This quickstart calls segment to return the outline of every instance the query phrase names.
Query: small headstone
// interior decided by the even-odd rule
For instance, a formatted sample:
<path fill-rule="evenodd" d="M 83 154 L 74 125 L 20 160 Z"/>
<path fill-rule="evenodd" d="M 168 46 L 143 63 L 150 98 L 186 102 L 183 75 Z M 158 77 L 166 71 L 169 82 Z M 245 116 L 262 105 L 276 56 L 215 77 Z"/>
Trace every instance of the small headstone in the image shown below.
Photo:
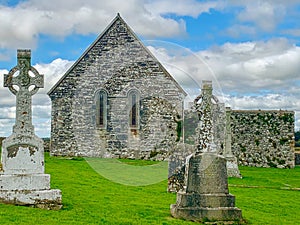
<path fill-rule="evenodd" d="M 18 63 L 8 74 L 4 75 L 4 87 L 8 87 L 11 92 L 16 96 L 16 121 L 14 126 L 12 135 L 3 140 L 1 158 L 2 169 L 0 172 L 0 202 L 4 203 L 20 205 L 27 205 L 41 208 L 52 209 L 60 209 L 62 205 L 61 191 L 57 189 L 50 190 L 50 174 L 44 174 L 44 153 L 43 140 L 38 137 L 34 134 L 34 128 L 32 124 L 32 111 L 31 96 L 35 94 L 39 89 L 43 87 L 44 78 L 35 68 L 31 66 L 31 50 L 18 50 L 17 55 L 18 59 Z"/>
<path fill-rule="evenodd" d="M 186 187 L 177 193 L 177 202 L 170 207 L 172 217 L 195 221 L 213 220 L 222 221 L 233 221 L 242 219 L 242 214 L 241 210 L 235 207 L 235 197 L 228 192 L 228 187 L 226 161 L 225 157 L 217 154 L 216 146 L 213 139 L 213 123 L 211 111 L 212 101 L 212 85 L 210 81 L 204 81 L 202 89 L 205 95 L 201 95 L 194 100 L 199 117 L 199 124 L 197 134 L 197 140 L 195 153 L 187 157 L 185 179 Z M 198 104 L 198 100 L 202 100 L 200 104 Z"/>
<path fill-rule="evenodd" d="M 226 127 L 225 134 L 226 132 L 225 139 L 225 143 L 224 158 L 225 156 L 227 163 L 226 162 L 228 178 L 229 177 L 233 177 L 242 178 L 241 174 L 239 170 L 238 165 L 237 158 L 233 155 L 231 147 L 231 111 L 230 107 L 226 107 Z"/>

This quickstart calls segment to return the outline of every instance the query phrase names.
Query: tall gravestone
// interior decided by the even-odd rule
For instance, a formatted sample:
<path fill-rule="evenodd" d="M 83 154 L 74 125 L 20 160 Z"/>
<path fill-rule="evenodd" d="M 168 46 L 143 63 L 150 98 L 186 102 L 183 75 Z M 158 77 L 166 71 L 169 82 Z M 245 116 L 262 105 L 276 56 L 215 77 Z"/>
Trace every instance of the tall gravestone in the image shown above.
<path fill-rule="evenodd" d="M 195 153 L 186 158 L 186 168 L 185 181 L 186 187 L 177 193 L 177 202 L 170 207 L 172 216 L 176 218 L 180 218 L 188 220 L 197 221 L 212 220 L 225 221 L 242 220 L 242 215 L 241 210 L 235 207 L 235 197 L 229 193 L 228 188 L 226 161 L 225 157 L 217 154 L 216 146 L 213 139 L 212 99 L 212 85 L 211 81 L 203 81 L 202 90 L 202 94 L 196 98 L 194 103 L 199 116 L 199 125 L 197 129 L 197 142 L 195 146 Z M 200 104 L 197 102 L 201 100 Z"/>
<path fill-rule="evenodd" d="M 238 166 L 237 158 L 233 155 L 232 151 L 231 142 L 231 134 L 232 136 L 231 129 L 231 111 L 230 107 L 226 107 L 226 127 L 225 134 L 226 132 L 225 139 L 225 147 L 224 154 L 223 154 L 226 159 L 227 171 L 229 177 L 233 177 L 242 178 Z"/>
<path fill-rule="evenodd" d="M 199 123 L 193 135 L 190 135 L 190 139 L 196 141 L 192 144 L 183 143 L 178 143 L 175 147 L 168 161 L 169 165 L 168 184 L 168 192 L 176 192 L 184 186 L 184 180 L 183 176 L 185 169 L 185 158 L 190 154 L 195 152 L 194 144 L 197 144 L 197 136 L 199 129 L 200 123 Z M 212 101 L 210 106 L 212 119 L 212 131 L 214 142 L 218 154 L 223 154 L 224 150 L 225 142 L 225 128 L 226 124 L 225 111 L 225 105 L 219 101 L 217 97 L 211 94 Z M 199 120 L 199 113 L 193 105 L 190 110 L 186 111 L 185 118 L 185 126 L 190 127 L 186 129 L 190 132 L 190 128 L 191 124 L 197 124 Z M 201 93 L 195 100 L 199 99 L 206 98 L 206 94 L 212 93 L 212 90 L 208 90 L 201 88 Z M 206 85 L 204 81 L 204 86 Z"/>
<path fill-rule="evenodd" d="M 32 109 L 31 98 L 39 89 L 43 87 L 44 78 L 35 68 L 31 66 L 31 50 L 18 50 L 17 55 L 18 61 L 17 66 L 10 70 L 8 74 L 4 75 L 4 87 L 8 87 L 11 92 L 16 96 L 16 119 L 12 135 L 3 140 L 2 145 L 1 161 L 2 167 L 0 173 L 0 202 L 4 203 L 20 205 L 27 205 L 41 208 L 52 209 L 60 209 L 62 205 L 61 191 L 57 189 L 50 190 L 50 175 L 44 173 L 44 155 L 43 140 L 38 137 L 34 134 L 34 128 L 32 124 Z"/>

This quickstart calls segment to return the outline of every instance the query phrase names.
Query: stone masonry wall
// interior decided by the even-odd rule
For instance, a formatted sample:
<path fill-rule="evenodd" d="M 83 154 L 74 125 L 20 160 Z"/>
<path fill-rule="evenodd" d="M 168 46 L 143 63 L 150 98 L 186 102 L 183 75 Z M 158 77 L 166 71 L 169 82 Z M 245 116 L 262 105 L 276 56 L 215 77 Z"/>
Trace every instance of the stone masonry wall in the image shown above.
<path fill-rule="evenodd" d="M 239 165 L 253 166 L 258 167 L 268 167 L 289 168 L 293 168 L 295 164 L 294 145 L 294 112 L 290 111 L 285 111 L 275 110 L 271 111 L 265 110 L 232 110 L 231 119 L 232 143 L 232 152 L 237 157 Z M 185 137 L 185 141 L 190 144 L 193 144 L 194 135 L 196 126 L 193 127 L 189 125 L 196 121 L 196 115 L 191 111 L 186 111 L 185 118 L 186 120 L 184 129 Z M 224 140 L 221 135 L 221 140 L 214 140 L 218 143 L 224 143 Z"/>
<path fill-rule="evenodd" d="M 249 110 L 233 110 L 231 115 L 232 125 L 232 152 L 237 157 L 239 165 L 260 167 L 293 168 L 295 163 L 294 156 L 294 112 L 288 111 L 269 111 L 257 110 L 253 111 Z"/>
<path fill-rule="evenodd" d="M 300 165 L 300 153 L 299 152 L 295 152 L 295 165 Z"/>
<path fill-rule="evenodd" d="M 121 18 L 116 18 L 109 28 L 103 33 L 100 39 L 96 40 L 93 44 L 74 65 L 56 87 L 49 93 L 52 103 L 51 155 L 65 155 L 88 156 L 138 158 L 164 158 L 164 154 L 170 150 L 178 139 L 178 128 L 183 111 L 183 101 L 185 94 L 179 86 L 160 64 L 144 47 Z M 105 90 L 108 96 L 107 103 L 107 129 L 96 127 L 96 93 L 100 90 Z M 129 104 L 128 93 L 132 90 L 136 90 L 139 94 L 140 125 L 136 130 L 129 127 L 129 113 L 131 109 Z"/>

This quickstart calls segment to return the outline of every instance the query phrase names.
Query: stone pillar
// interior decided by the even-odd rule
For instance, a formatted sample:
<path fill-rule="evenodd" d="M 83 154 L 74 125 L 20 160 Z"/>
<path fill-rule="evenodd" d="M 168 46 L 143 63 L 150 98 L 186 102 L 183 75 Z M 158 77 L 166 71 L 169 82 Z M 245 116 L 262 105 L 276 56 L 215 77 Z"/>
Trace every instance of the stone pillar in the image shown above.
<path fill-rule="evenodd" d="M 225 133 L 226 131 L 225 140 L 225 145 L 224 156 L 226 159 L 227 172 L 229 177 L 233 177 L 242 178 L 238 167 L 237 158 L 233 155 L 231 147 L 231 111 L 230 107 L 226 107 L 226 126 Z"/>
<path fill-rule="evenodd" d="M 235 207 L 235 197 L 228 192 L 228 187 L 226 161 L 225 157 L 217 154 L 213 138 L 213 126 L 211 108 L 212 102 L 212 86 L 211 81 L 204 81 L 202 88 L 204 94 L 197 97 L 194 102 L 197 111 L 199 116 L 199 124 L 197 132 L 197 140 L 195 153 L 187 157 L 186 162 L 186 168 L 185 181 L 186 187 L 178 192 L 176 204 L 170 206 L 172 217 L 195 221 L 213 220 L 222 221 L 242 220 L 242 214 L 241 210 Z M 201 103 L 198 103 L 201 99 Z"/>
<path fill-rule="evenodd" d="M 34 128 L 32 124 L 31 96 L 35 94 L 39 89 L 43 87 L 43 75 L 40 75 L 36 69 L 31 66 L 31 50 L 18 50 L 18 64 L 4 76 L 4 87 L 8 87 L 11 92 L 16 96 L 16 121 L 13 127 L 13 133 L 7 138 L 3 140 L 1 158 L 2 169 L 0 172 L 0 202 L 19 205 L 30 205 L 41 208 L 53 209 L 57 209 L 61 208 L 61 191 L 57 189 L 50 191 L 50 174 L 44 174 L 44 151 L 43 140 L 38 137 L 34 134 Z"/>

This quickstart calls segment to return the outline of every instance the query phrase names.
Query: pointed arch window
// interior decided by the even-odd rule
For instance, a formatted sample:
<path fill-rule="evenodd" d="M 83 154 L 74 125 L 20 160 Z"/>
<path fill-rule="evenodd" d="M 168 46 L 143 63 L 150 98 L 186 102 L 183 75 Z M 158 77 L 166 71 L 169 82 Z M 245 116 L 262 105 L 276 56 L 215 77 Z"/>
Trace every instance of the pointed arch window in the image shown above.
<path fill-rule="evenodd" d="M 106 129 L 107 125 L 107 96 L 108 96 L 106 91 L 104 90 L 100 90 L 96 95 L 96 123 L 97 127 L 104 129 Z"/>
<path fill-rule="evenodd" d="M 137 90 L 133 90 L 128 93 L 129 107 L 130 105 L 129 110 L 130 108 L 129 115 L 129 125 L 131 129 L 138 129 L 139 127 L 139 115 L 140 113 L 139 94 Z"/>

